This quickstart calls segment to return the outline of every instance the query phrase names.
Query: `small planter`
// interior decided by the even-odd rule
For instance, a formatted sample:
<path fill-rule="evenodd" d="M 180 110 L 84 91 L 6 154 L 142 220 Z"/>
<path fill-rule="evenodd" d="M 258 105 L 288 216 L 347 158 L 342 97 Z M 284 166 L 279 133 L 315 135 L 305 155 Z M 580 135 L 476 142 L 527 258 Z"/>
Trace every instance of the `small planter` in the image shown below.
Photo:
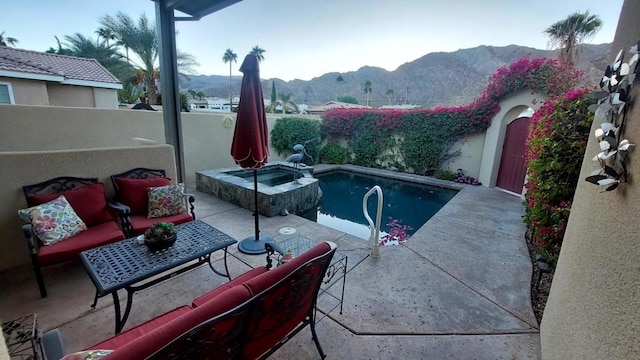
<path fill-rule="evenodd" d="M 174 223 L 158 223 L 153 225 L 144 233 L 144 242 L 150 250 L 156 250 L 163 249 L 169 247 L 174 244 L 177 239 L 177 234 L 174 229 Z"/>

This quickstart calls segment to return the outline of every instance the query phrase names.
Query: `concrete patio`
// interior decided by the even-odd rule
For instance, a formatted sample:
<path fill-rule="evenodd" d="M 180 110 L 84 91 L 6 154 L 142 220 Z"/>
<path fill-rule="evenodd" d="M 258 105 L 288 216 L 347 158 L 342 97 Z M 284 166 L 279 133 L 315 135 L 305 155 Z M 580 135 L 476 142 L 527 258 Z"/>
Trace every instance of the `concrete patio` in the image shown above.
<path fill-rule="evenodd" d="M 297 234 L 319 241 L 329 240 L 338 244 L 338 250 L 349 256 L 343 315 L 333 311 L 317 325 L 319 339 L 329 359 L 536 359 L 540 357 L 539 329 L 530 304 L 531 261 L 524 241 L 523 208 L 521 199 L 495 189 L 467 186 L 402 246 L 383 246 L 380 259 L 371 258 L 363 240 L 293 215 L 260 219 L 261 232 L 281 241 L 292 236 L 278 233 L 282 227 L 294 227 Z M 37 313 L 41 330 L 60 328 L 68 352 L 78 351 L 113 335 L 114 315 L 111 297 L 100 298 L 96 309 L 90 309 L 95 289 L 79 261 L 44 269 L 49 296 L 41 300 L 31 268 L 16 269 L 0 274 L 0 319 L 9 319 L 30 313 Z M 225 279 L 212 273 L 208 267 L 202 266 L 135 294 L 132 311 L 125 330 L 178 306 L 190 303 L 192 299 L 223 283 Z M 253 218 L 251 212 L 204 194 L 192 191 L 196 196 L 196 216 L 239 240 L 253 234 Z M 279 359 L 319 359 L 307 328 L 271 357 Z M 239 253 L 235 247 L 230 249 L 229 266 L 233 278 L 253 267 L 266 264 L 264 255 L 252 256 Z M 321 311 L 333 307 L 332 298 L 322 294 L 318 303 Z M 333 286 L 329 291 L 338 295 L 341 286 Z"/>

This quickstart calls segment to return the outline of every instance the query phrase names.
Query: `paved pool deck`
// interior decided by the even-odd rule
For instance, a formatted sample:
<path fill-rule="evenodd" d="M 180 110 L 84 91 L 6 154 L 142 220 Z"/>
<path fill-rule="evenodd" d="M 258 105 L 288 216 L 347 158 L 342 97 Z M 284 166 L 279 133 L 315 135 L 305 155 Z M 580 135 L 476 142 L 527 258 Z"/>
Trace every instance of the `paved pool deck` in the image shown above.
<path fill-rule="evenodd" d="M 293 215 L 260 218 L 261 232 L 280 241 L 291 237 L 278 231 L 285 227 L 295 228 L 295 233 L 317 241 L 334 241 L 349 260 L 343 313 L 333 310 L 317 324 L 318 335 L 328 359 L 540 359 L 539 330 L 530 303 L 531 263 L 524 239 L 523 206 L 521 199 L 496 189 L 465 185 L 461 191 L 403 245 L 381 247 L 381 258 L 370 257 L 366 241 Z M 114 315 L 111 297 L 100 298 L 96 309 L 90 309 L 95 289 L 78 261 L 44 269 L 44 275 L 50 296 L 41 300 L 30 266 L 0 273 L 0 319 L 9 319 L 30 313 L 37 313 L 41 330 L 60 328 L 68 351 L 78 351 L 113 335 Z M 135 294 L 132 311 L 125 330 L 173 308 L 190 303 L 192 299 L 225 282 L 224 278 L 214 275 L 207 266 L 202 266 Z M 253 218 L 251 212 L 202 193 L 195 192 L 197 217 L 237 239 L 253 236 Z M 273 359 L 319 359 L 318 353 L 311 339 L 310 330 L 305 329 L 273 355 Z M 228 260 L 232 276 L 236 277 L 253 267 L 265 264 L 264 254 L 253 256 L 239 253 L 234 245 Z M 318 308 L 325 312 L 335 304 L 329 295 L 320 295 Z M 328 291 L 337 296 L 341 287 L 333 285 Z"/>

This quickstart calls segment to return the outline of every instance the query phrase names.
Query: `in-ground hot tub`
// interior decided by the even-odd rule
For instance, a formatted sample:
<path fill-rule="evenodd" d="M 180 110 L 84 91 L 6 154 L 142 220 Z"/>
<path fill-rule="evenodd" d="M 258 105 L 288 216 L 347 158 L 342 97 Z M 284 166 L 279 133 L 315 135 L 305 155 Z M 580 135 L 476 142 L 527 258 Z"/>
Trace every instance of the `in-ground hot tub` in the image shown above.
<path fill-rule="evenodd" d="M 288 213 L 299 214 L 303 213 L 317 205 L 321 197 L 321 193 L 317 179 L 313 178 L 313 168 L 302 164 L 295 168 L 292 164 L 285 162 L 272 162 L 258 170 L 258 210 L 260 214 L 270 217 Z M 254 194 L 253 169 L 244 169 L 236 167 L 212 170 L 200 171 L 196 173 L 196 189 L 201 192 L 209 194 L 223 200 L 252 211 L 254 210 Z"/>

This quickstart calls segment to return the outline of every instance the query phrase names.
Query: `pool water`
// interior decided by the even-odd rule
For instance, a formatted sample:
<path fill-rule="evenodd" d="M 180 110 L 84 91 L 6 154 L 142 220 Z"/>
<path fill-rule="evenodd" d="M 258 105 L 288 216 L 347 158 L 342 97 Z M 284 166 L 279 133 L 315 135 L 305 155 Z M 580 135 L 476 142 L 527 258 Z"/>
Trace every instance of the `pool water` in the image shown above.
<path fill-rule="evenodd" d="M 317 215 L 317 223 L 333 228 L 358 237 L 368 240 L 370 235 L 369 226 L 362 212 L 362 198 L 373 186 L 377 185 L 381 187 L 384 201 L 382 215 L 380 238 L 389 233 L 392 227 L 390 223 L 395 220 L 398 224 L 408 226 L 413 229 L 403 229 L 407 235 L 412 235 L 416 231 L 444 206 L 459 191 L 438 187 L 411 183 L 387 178 L 377 177 L 344 171 L 334 171 L 315 175 L 323 192 L 323 196 L 316 214 L 311 214 L 310 218 Z M 368 200 L 368 207 L 369 215 L 375 223 L 377 207 L 377 197 L 374 193 Z"/>
<path fill-rule="evenodd" d="M 257 181 L 262 184 L 270 186 L 275 186 L 284 184 L 290 182 L 294 181 L 294 172 L 287 171 L 279 169 L 274 169 L 265 171 L 263 170 L 258 171 Z M 235 175 L 244 178 L 248 180 L 253 181 L 253 171 L 248 173 Z M 298 174 L 297 177 L 301 177 Z"/>

